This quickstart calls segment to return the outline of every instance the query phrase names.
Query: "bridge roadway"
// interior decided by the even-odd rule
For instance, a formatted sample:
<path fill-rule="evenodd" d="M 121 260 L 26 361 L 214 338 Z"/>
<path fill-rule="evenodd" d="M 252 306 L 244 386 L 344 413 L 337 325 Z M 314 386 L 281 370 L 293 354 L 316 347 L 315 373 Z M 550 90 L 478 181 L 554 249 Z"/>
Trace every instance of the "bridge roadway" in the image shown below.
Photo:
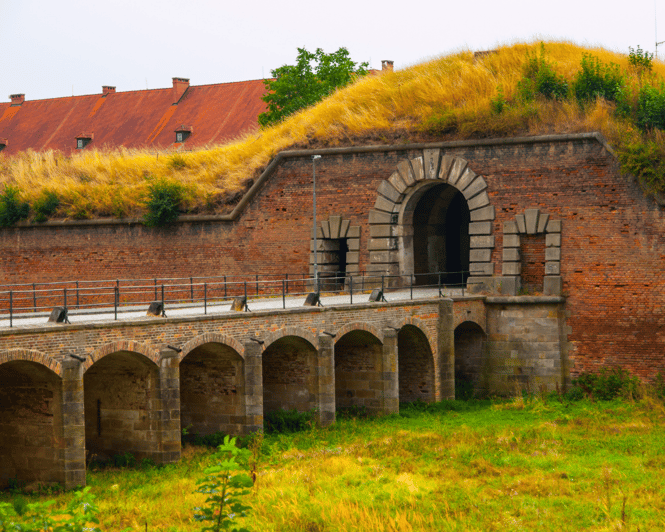
<path fill-rule="evenodd" d="M 202 302 L 166 304 L 166 317 L 180 317 L 223 314 L 231 311 L 231 300 L 210 302 L 205 308 Z M 271 298 L 248 298 L 248 307 L 251 312 L 269 310 L 292 309 L 302 307 L 306 295 L 290 295 L 283 299 L 281 295 Z M 114 307 L 79 309 L 70 307 L 67 313 L 71 324 L 83 324 L 116 321 Z M 407 301 L 413 299 L 424 299 L 441 297 L 437 287 L 415 287 L 412 289 L 398 289 L 385 292 L 385 298 L 389 301 Z M 48 321 L 49 312 L 13 312 L 11 327 L 28 327 L 53 326 Z M 370 292 L 366 293 L 354 293 L 352 298 L 349 294 L 321 294 L 321 302 L 324 307 L 352 304 L 368 303 Z M 117 321 L 129 321 L 146 317 L 148 304 L 118 307 Z M 440 293 L 445 297 L 465 297 L 465 290 L 461 288 L 443 288 Z M 0 328 L 10 328 L 9 313 L 0 314 Z"/>
<path fill-rule="evenodd" d="M 354 407 L 377 413 L 398 411 L 400 401 L 432 401 L 454 396 L 454 329 L 460 323 L 474 321 L 481 332 L 486 324 L 484 298 L 446 292 L 442 298 L 437 288 L 413 288 L 386 292 L 386 302 L 368 302 L 368 293 L 349 295 L 322 295 L 322 307 L 303 307 L 304 297 L 249 299 L 249 312 L 230 312 L 230 302 L 204 306 L 167 305 L 165 318 L 146 315 L 147 306 L 120 311 L 116 321 L 113 308 L 70 311 L 70 324 L 47 323 L 47 315 L 14 314 L 11 329 L 7 314 L 0 320 L 0 489 L 14 479 L 24 482 L 59 483 L 69 488 L 85 484 L 86 462 L 128 452 L 163 464 L 179 460 L 182 428 L 201 434 L 219 432 L 242 434 L 263 429 L 264 416 L 281 409 L 314 410 L 322 424 L 334 422 L 336 410 Z"/>

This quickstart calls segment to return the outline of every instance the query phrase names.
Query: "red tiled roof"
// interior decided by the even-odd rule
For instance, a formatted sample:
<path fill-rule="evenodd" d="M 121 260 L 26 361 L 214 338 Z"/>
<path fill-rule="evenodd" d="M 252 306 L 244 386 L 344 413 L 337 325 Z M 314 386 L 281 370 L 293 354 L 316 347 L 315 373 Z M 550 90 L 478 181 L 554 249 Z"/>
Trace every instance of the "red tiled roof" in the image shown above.
<path fill-rule="evenodd" d="M 10 155 L 30 148 L 37 151 L 56 149 L 68 154 L 76 150 L 76 136 L 93 137 L 88 146 L 102 149 L 118 147 L 146 147 L 167 148 L 175 143 L 175 130 L 182 125 L 190 127 L 192 132 L 185 142 L 186 149 L 213 143 L 225 142 L 257 128 L 257 116 L 267 109 L 261 98 L 265 93 L 264 81 L 258 80 L 188 87 L 181 79 L 174 79 L 174 88 L 121 92 L 107 91 L 107 95 L 101 94 L 28 101 L 13 106 L 11 102 L 0 103 L 0 138 L 8 140 L 2 154 Z"/>

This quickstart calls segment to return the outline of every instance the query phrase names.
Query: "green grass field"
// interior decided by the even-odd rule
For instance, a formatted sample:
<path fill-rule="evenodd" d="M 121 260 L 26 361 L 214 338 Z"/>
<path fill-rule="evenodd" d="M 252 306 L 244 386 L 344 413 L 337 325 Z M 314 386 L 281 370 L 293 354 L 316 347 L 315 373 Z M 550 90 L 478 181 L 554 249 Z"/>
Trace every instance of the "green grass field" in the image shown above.
<path fill-rule="evenodd" d="M 257 480 L 248 501 L 254 509 L 241 523 L 253 531 L 298 531 L 523 530 L 665 530 L 665 408 L 660 400 L 593 402 L 585 400 L 577 402 L 520 398 L 508 401 L 453 402 L 402 407 L 402 413 L 374 419 L 339 420 L 334 426 L 288 435 L 266 436 L 263 442 Z M 210 450 L 186 446 L 181 463 L 158 468 L 89 472 L 88 483 L 97 499 L 102 530 L 200 531 L 201 525 L 193 520 L 193 508 L 202 504 L 202 495 L 195 493 L 196 481 L 213 458 Z M 65 504 L 73 494 L 56 495 L 57 504 Z M 0 499 L 9 503 L 17 496 L 5 492 Z"/>

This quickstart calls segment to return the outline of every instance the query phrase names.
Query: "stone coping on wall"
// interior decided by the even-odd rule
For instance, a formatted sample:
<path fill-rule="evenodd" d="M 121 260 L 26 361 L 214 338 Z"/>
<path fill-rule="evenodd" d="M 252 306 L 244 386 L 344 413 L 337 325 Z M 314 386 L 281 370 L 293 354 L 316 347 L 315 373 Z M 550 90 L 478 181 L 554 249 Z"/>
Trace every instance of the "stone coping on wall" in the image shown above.
<path fill-rule="evenodd" d="M 198 316 L 161 317 L 148 317 L 119 321 L 109 321 L 79 324 L 52 324 L 41 326 L 34 326 L 6 328 L 0 329 L 0 337 L 7 336 L 38 333 L 59 332 L 63 330 L 71 331 L 84 330 L 95 330 L 113 328 L 123 328 L 147 326 L 153 326 L 157 324 L 170 324 L 213 321 L 211 320 L 263 317 L 278 314 L 294 315 L 309 313 L 325 313 L 329 311 L 362 310 L 376 308 L 388 308 L 404 306 L 419 306 L 447 301 L 452 302 L 453 298 L 433 298 L 407 299 L 399 301 L 375 302 L 363 302 L 321 307 L 303 307 L 284 309 L 274 309 L 245 312 L 226 312 L 222 314 L 210 314 Z"/>
<path fill-rule="evenodd" d="M 486 304 L 504 305 L 508 304 L 515 305 L 546 304 L 561 304 L 566 302 L 566 298 L 561 296 L 489 296 L 484 299 Z"/>
<path fill-rule="evenodd" d="M 514 137 L 490 139 L 466 140 L 429 143 L 418 143 L 399 145 L 378 145 L 300 150 L 286 150 L 279 153 L 274 157 L 256 181 L 244 195 L 239 202 L 229 214 L 216 215 L 179 215 L 177 222 L 183 223 L 192 222 L 234 222 L 244 210 L 247 205 L 262 188 L 283 159 L 310 156 L 315 154 L 320 155 L 337 155 L 359 153 L 372 153 L 432 149 L 448 149 L 481 146 L 508 146 L 520 144 L 531 144 L 572 141 L 595 141 L 602 145 L 611 155 L 616 156 L 614 152 L 600 132 L 592 132 L 588 133 L 540 135 L 531 137 Z M 68 227 L 99 225 L 134 225 L 143 223 L 141 218 L 110 218 L 106 219 L 76 220 L 52 220 L 41 223 L 19 222 L 13 228 Z M 665 205 L 665 197 L 658 200 L 661 205 Z"/>
<path fill-rule="evenodd" d="M 153 326 L 157 324 L 168 324 L 192 322 L 202 322 L 223 319 L 237 319 L 243 317 L 263 317 L 278 313 L 282 314 L 293 315 L 308 313 L 325 313 L 329 311 L 360 310 L 379 308 L 407 306 L 420 306 L 426 304 L 435 304 L 440 302 L 471 301 L 484 300 L 486 304 L 513 304 L 517 305 L 565 303 L 566 298 L 559 296 L 494 296 L 477 295 L 459 297 L 423 298 L 410 300 L 379 302 L 368 302 L 321 307 L 302 307 L 287 309 L 275 309 L 250 312 L 229 312 L 222 314 L 212 314 L 197 316 L 163 318 L 155 317 L 147 317 L 122 321 L 110 321 L 80 324 L 52 324 L 41 326 L 17 327 L 0 329 L 0 337 L 40 333 L 67 331 L 96 330 L 114 328 L 123 328 L 147 326 Z"/>

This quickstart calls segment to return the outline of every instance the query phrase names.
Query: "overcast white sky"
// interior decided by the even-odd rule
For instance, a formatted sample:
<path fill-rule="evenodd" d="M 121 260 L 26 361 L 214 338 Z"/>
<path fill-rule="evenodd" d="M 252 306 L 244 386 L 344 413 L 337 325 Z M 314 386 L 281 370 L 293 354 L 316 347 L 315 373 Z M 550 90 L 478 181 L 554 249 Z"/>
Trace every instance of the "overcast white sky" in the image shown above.
<path fill-rule="evenodd" d="M 188 77 L 194 85 L 254 79 L 270 76 L 270 70 L 294 61 L 297 47 L 322 48 L 329 53 L 345 45 L 355 61 L 369 61 L 371 66 L 379 69 L 381 59 L 393 59 L 397 69 L 459 49 L 484 50 L 500 44 L 543 38 L 565 39 L 625 52 L 639 44 L 646 50 L 654 51 L 655 33 L 654 6 L 658 7 L 659 39 L 665 40 L 665 0 L 561 0 L 545 2 L 538 0 L 399 1 L 349 0 L 325 1 L 309 0 L 0 0 L 0 101 L 9 101 L 9 94 L 25 93 L 28 100 L 99 93 L 102 85 L 115 85 L 118 91 L 171 87 L 171 77 Z M 665 59 L 665 43 L 659 55 Z"/>

